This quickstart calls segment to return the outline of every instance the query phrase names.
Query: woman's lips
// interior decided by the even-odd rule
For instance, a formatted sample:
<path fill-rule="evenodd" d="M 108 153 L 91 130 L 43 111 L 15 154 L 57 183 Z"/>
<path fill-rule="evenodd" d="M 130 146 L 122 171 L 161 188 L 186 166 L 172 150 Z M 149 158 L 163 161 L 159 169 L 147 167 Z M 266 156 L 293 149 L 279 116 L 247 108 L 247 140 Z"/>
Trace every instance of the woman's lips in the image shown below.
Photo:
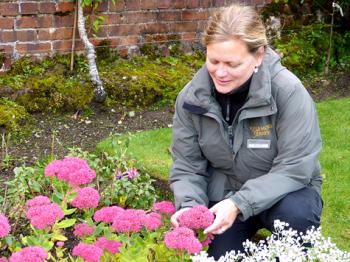
<path fill-rule="evenodd" d="M 222 85 L 226 85 L 230 83 L 232 81 L 230 80 L 221 80 L 217 79 L 215 80 L 219 83 L 218 84 Z"/>

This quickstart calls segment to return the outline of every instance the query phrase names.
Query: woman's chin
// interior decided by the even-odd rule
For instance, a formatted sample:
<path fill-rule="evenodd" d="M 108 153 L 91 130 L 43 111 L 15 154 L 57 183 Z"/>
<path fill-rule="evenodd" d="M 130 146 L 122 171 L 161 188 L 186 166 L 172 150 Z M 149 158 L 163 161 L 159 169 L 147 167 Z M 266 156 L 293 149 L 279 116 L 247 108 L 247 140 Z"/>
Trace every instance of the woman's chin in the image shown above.
<path fill-rule="evenodd" d="M 217 91 L 218 92 L 224 94 L 230 93 L 231 91 L 235 89 L 235 87 L 224 86 L 220 85 L 215 85 L 215 87 Z"/>

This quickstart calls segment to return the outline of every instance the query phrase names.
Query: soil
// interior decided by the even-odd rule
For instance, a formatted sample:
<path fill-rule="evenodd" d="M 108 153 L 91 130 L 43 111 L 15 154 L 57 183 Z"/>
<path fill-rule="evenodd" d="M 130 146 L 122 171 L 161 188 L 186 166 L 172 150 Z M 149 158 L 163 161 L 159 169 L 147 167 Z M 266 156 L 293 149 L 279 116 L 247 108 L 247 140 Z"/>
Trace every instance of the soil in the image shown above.
<path fill-rule="evenodd" d="M 172 123 L 173 108 L 171 107 L 160 110 L 135 112 L 122 108 L 107 108 L 97 104 L 92 105 L 90 113 L 83 112 L 79 112 L 68 114 L 59 114 L 55 115 L 47 114 L 38 114 L 32 115 L 31 120 L 32 127 L 30 134 L 16 143 L 3 140 L 0 155 L 3 159 L 5 155 L 5 147 L 10 160 L 8 164 L 6 161 L 0 161 L 0 181 L 11 175 L 14 167 L 22 164 L 31 165 L 42 157 L 46 157 L 53 152 L 61 158 L 67 153 L 67 148 L 72 147 L 79 147 L 86 151 L 93 151 L 97 143 L 111 134 L 139 131 L 150 129 L 166 127 L 170 127 Z M 314 81 L 309 87 L 310 92 L 315 101 L 350 96 L 350 73 L 342 73 L 333 77 L 334 81 L 324 80 Z"/>

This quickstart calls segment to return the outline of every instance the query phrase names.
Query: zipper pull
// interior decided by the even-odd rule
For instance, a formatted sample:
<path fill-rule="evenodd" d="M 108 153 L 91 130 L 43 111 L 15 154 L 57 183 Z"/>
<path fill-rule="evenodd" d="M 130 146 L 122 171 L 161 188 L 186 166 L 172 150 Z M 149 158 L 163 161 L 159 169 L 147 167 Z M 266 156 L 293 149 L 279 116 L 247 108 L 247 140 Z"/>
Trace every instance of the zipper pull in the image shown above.
<path fill-rule="evenodd" d="M 229 142 L 231 148 L 233 148 L 233 129 L 232 125 L 229 125 L 228 128 Z"/>

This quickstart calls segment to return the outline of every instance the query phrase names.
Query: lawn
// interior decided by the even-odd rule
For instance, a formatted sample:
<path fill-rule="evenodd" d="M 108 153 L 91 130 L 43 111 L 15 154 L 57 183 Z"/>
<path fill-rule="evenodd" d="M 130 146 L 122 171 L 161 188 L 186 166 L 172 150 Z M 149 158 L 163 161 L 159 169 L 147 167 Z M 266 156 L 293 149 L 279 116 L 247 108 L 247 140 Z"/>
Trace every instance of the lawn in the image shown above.
<path fill-rule="evenodd" d="M 322 217 L 322 225 L 324 236 L 330 236 L 335 243 L 342 249 L 350 251 L 350 141 L 349 137 L 350 131 L 350 97 L 345 99 L 326 101 L 317 104 L 318 111 L 323 142 L 323 150 L 320 157 L 324 181 L 322 194 L 324 202 L 324 209 Z M 171 128 L 166 128 L 136 133 L 129 135 L 113 136 L 101 142 L 98 147 L 103 149 L 114 150 L 127 140 L 129 141 L 128 148 L 128 152 L 152 175 L 158 178 L 167 179 L 171 163 L 171 157 L 169 152 L 169 148 L 171 141 Z"/>

